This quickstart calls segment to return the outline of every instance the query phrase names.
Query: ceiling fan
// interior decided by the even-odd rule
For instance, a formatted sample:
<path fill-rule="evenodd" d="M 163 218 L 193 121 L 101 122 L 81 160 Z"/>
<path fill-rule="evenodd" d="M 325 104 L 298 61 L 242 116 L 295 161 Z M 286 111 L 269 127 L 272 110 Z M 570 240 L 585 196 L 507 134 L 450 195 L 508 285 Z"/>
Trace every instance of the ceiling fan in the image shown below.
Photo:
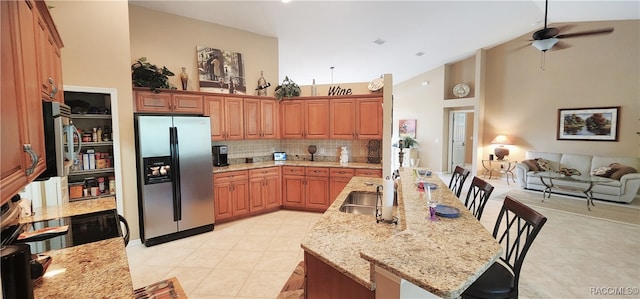
<path fill-rule="evenodd" d="M 608 34 L 614 31 L 613 27 L 599 29 L 586 31 L 571 33 L 560 34 L 562 29 L 563 31 L 571 27 L 569 26 L 565 26 L 560 28 L 550 27 L 547 26 L 548 5 L 548 0 L 545 0 L 545 11 L 544 28 L 534 32 L 532 36 L 532 43 L 531 45 L 542 52 L 542 61 L 541 68 L 544 68 L 544 53 L 555 46 L 558 48 L 567 48 L 569 45 L 562 45 L 560 39 L 594 35 Z"/>

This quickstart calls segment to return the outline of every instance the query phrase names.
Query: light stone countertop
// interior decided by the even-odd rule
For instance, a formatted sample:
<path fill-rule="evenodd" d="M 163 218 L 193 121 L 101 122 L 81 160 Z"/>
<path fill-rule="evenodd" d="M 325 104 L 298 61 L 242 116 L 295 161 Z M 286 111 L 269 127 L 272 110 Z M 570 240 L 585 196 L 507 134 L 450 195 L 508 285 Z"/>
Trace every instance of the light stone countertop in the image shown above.
<path fill-rule="evenodd" d="M 220 173 L 224 172 L 255 169 L 278 166 L 294 166 L 317 167 L 344 167 L 349 168 L 372 169 L 382 169 L 382 165 L 378 164 L 353 162 L 347 163 L 332 162 L 320 161 L 301 161 L 288 160 L 286 161 L 270 161 L 250 163 L 233 164 L 228 166 L 220 167 L 213 166 L 213 173 Z"/>
<path fill-rule="evenodd" d="M 338 210 L 351 191 L 368 191 L 375 192 L 375 187 L 366 186 L 364 182 L 373 180 L 369 178 L 354 177 L 313 228 L 301 244 L 303 249 L 371 290 L 376 289 L 372 264 L 386 270 L 440 297 L 449 298 L 456 298 L 500 256 L 502 248 L 492 236 L 437 176 L 428 177 L 427 181 L 438 185 L 437 189 L 432 190 L 432 196 L 438 198 L 440 203 L 455 207 L 460 210 L 460 216 L 456 218 L 439 217 L 440 221 L 432 222 L 428 220 L 428 208 L 425 201 L 416 187 L 412 169 L 405 168 L 400 171 L 401 179 L 398 189 L 398 205 L 395 215 L 399 220 L 398 226 L 384 223 L 376 224 L 374 217 L 343 213 Z"/>
<path fill-rule="evenodd" d="M 133 298 L 133 287 L 123 238 L 118 237 L 57 250 L 46 251 L 40 254 L 51 256 L 51 263 L 41 281 L 34 284 L 34 298 Z M 19 219 L 21 223 L 27 223 L 58 218 L 116 209 L 115 197 L 105 197 L 101 198 L 71 202 L 58 207 L 46 207 L 34 209 L 34 216 Z"/>

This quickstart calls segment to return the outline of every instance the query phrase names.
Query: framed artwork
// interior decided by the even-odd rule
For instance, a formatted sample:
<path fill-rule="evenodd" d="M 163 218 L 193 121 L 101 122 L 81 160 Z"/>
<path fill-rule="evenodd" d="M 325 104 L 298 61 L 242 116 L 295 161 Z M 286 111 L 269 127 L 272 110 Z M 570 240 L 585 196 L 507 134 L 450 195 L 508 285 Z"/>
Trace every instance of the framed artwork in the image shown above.
<path fill-rule="evenodd" d="M 402 120 L 403 119 L 399 120 L 399 134 L 400 138 L 409 137 L 416 138 L 416 119 Z"/>
<path fill-rule="evenodd" d="M 246 94 L 246 83 L 244 69 L 244 65 L 241 53 L 227 51 L 204 46 L 197 46 L 196 51 L 199 79 L 199 87 L 200 91 L 206 91 L 222 93 L 242 94 Z"/>
<path fill-rule="evenodd" d="M 618 141 L 618 129 L 617 125 L 619 116 L 619 106 L 615 107 L 602 107 L 586 108 L 558 109 L 558 121 L 557 140 L 577 140 L 600 141 Z"/>

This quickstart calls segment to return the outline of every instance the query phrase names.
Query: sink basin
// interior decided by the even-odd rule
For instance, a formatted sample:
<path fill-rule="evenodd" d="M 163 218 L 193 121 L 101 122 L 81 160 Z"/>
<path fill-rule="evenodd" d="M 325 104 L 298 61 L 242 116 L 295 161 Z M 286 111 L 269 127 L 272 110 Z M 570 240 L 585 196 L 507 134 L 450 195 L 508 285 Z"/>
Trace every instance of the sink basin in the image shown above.
<path fill-rule="evenodd" d="M 376 193 L 370 192 L 362 192 L 354 191 L 349 194 L 347 198 L 339 209 L 341 212 L 362 215 L 366 215 L 375 216 L 376 212 L 376 207 L 377 197 Z"/>

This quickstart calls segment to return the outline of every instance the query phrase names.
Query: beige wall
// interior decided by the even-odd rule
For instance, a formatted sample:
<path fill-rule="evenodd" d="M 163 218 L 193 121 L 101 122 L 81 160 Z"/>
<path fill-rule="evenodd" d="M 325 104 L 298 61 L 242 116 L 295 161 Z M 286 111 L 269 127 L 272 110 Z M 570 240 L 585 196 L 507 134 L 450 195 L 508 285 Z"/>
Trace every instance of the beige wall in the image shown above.
<path fill-rule="evenodd" d="M 130 72 L 131 62 L 129 40 L 128 6 L 127 1 L 48 1 L 48 4 L 54 6 L 50 11 L 64 44 L 62 52 L 63 81 L 65 85 L 107 88 L 117 88 L 118 111 L 119 123 L 119 138 L 121 163 L 123 170 L 120 175 L 122 192 L 124 199 L 123 216 L 129 220 L 133 240 L 138 238 L 137 192 L 135 168 L 129 165 L 135 165 L 135 148 L 133 134 L 133 111 Z"/>
<path fill-rule="evenodd" d="M 480 106 L 483 115 L 473 115 L 480 120 L 479 136 L 478 161 L 493 152 L 493 146 L 488 143 L 498 134 L 508 134 L 515 143 L 511 148 L 510 159 L 522 160 L 526 150 L 556 151 L 574 153 L 620 156 L 639 156 L 640 150 L 637 134 L 640 111 L 640 20 L 629 21 L 577 23 L 574 32 L 612 26 L 616 28 L 612 34 L 597 36 L 574 38 L 563 40 L 572 47 L 562 50 L 548 52 L 546 56 L 546 70 L 540 69 L 540 52 L 527 45 L 530 33 L 486 51 L 486 68 L 477 73 L 485 73 L 484 104 Z M 417 138 L 420 143 L 420 165 L 439 170 L 447 170 L 447 145 L 435 142 L 445 140 L 448 133 L 448 110 L 442 98 L 451 97 L 450 90 L 456 80 L 470 84 L 467 70 L 472 63 L 466 59 L 449 67 L 446 79 L 444 66 L 431 70 L 394 86 L 394 136 L 397 136 L 398 119 L 417 118 Z M 603 106 L 621 106 L 619 122 L 619 142 L 556 141 L 557 108 L 603 107 Z M 459 106 L 454 109 L 474 108 L 472 102 L 469 107 Z M 420 84 L 424 81 L 431 81 L 427 87 Z"/>
<path fill-rule="evenodd" d="M 549 51 L 546 55 L 545 70 L 540 69 L 540 52 L 530 47 L 520 48 L 526 41 L 527 35 L 489 50 L 487 60 L 487 71 L 485 140 L 490 140 L 500 133 L 508 134 L 515 144 L 512 159 L 522 160 L 525 151 L 531 149 L 558 152 L 620 156 L 639 156 L 638 138 L 636 134 L 640 112 L 640 21 L 629 21 L 577 23 L 573 30 L 580 31 L 614 26 L 615 31 L 608 35 L 574 38 L 562 40 L 572 47 L 557 51 Z M 557 112 L 559 108 L 603 107 L 604 106 L 621 106 L 619 121 L 619 142 L 569 141 L 556 140 Z"/>
<path fill-rule="evenodd" d="M 282 80 L 278 78 L 278 43 L 277 38 L 269 37 L 215 24 L 200 21 L 160 12 L 136 6 L 129 5 L 129 14 L 131 49 L 131 58 L 136 59 L 146 56 L 148 61 L 159 66 L 165 66 L 177 75 L 169 78 L 169 82 L 179 89 L 181 85 L 179 75 L 182 67 L 186 67 L 189 77 L 188 90 L 198 90 L 196 63 L 196 46 L 206 46 L 241 53 L 244 62 L 247 86 L 247 94 L 254 94 L 262 69 L 265 78 L 272 86 L 267 90 L 271 93 Z"/>

